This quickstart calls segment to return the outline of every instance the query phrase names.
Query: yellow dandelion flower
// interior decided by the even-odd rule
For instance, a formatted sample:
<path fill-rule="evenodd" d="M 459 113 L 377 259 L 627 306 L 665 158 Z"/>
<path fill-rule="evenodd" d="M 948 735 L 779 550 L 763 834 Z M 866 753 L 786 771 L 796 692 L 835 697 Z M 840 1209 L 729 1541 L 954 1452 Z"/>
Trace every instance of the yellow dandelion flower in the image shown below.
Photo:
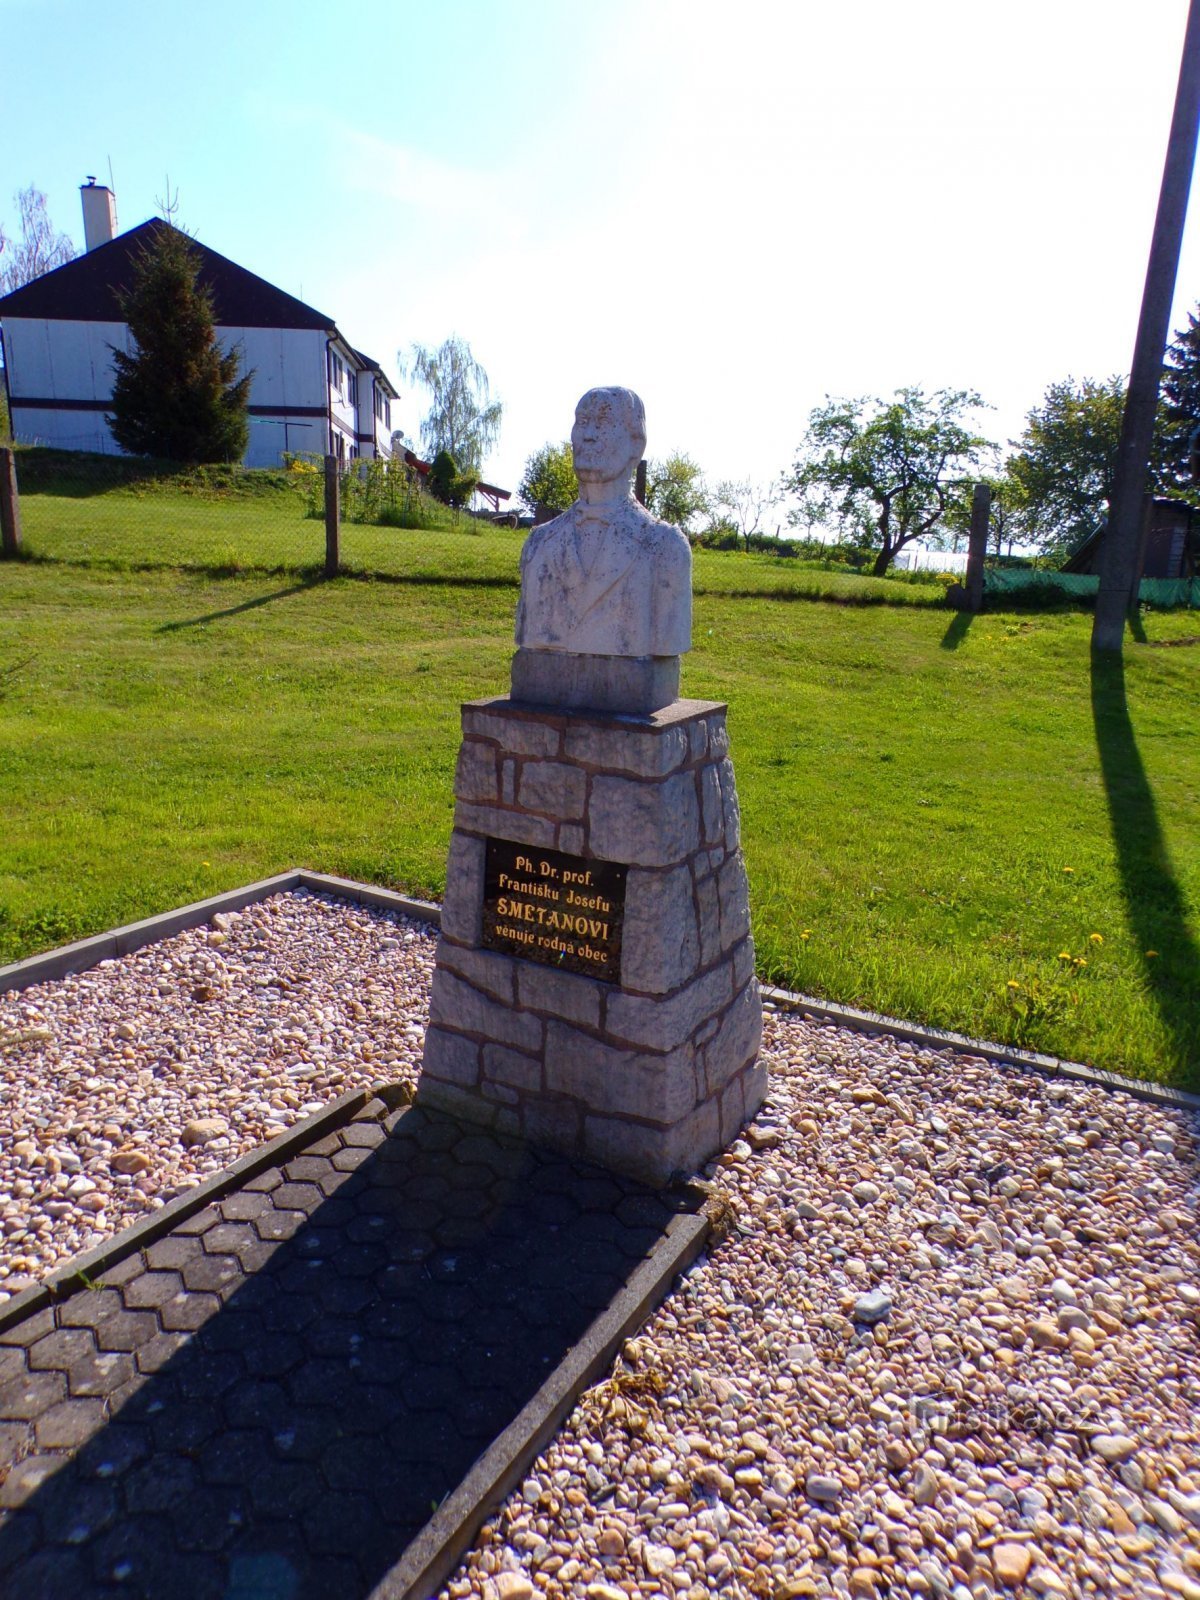
<path fill-rule="evenodd" d="M 1020 989 L 1020 983 L 1016 980 L 1008 980 L 1006 985 L 1009 990 L 1015 991 Z"/>
<path fill-rule="evenodd" d="M 1155 950 L 1147 950 L 1144 955 L 1148 958 L 1157 958 L 1159 953 Z"/>
<path fill-rule="evenodd" d="M 1074 868 L 1070 866 L 1064 866 L 1062 869 L 1063 873 L 1070 875 L 1074 873 Z"/>
<path fill-rule="evenodd" d="M 801 941 L 807 941 L 811 936 L 811 929 L 803 929 L 800 934 Z"/>
<path fill-rule="evenodd" d="M 1064 950 L 1059 952 L 1058 957 L 1059 961 L 1065 961 L 1069 962 L 1071 959 L 1071 955 L 1069 951 Z"/>
<path fill-rule="evenodd" d="M 1104 938 L 1099 932 L 1094 932 L 1089 935 L 1089 942 L 1100 947 L 1104 942 Z"/>

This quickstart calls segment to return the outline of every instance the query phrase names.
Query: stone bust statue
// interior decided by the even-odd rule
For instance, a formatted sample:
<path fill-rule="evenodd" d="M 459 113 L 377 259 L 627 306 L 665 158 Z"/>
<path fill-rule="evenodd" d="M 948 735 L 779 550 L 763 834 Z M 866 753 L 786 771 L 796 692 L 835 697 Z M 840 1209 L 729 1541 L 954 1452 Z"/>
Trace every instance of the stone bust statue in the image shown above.
<path fill-rule="evenodd" d="M 521 589 L 516 621 L 517 654 L 513 663 L 513 696 L 545 703 L 637 712 L 659 709 L 678 695 L 679 657 L 691 644 L 691 550 L 682 531 L 653 517 L 632 497 L 632 478 L 646 444 L 644 409 L 638 396 L 626 388 L 592 388 L 578 403 L 570 441 L 581 495 L 567 511 L 530 533 L 521 556 Z"/>

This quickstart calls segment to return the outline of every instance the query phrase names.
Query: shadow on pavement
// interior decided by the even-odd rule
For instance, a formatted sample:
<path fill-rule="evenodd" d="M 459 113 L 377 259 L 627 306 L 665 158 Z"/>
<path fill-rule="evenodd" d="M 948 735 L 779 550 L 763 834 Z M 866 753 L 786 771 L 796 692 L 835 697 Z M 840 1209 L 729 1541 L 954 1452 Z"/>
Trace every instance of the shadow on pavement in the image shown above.
<path fill-rule="evenodd" d="M 430 1514 L 534 1393 L 655 1243 L 681 1201 L 418 1108 L 401 1113 L 389 1135 L 378 1122 L 353 1123 L 201 1213 L 101 1277 L 98 1285 L 0 1335 L 0 1438 L 14 1464 L 0 1493 L 0 1596 L 44 1600 L 105 1594 L 199 1600 L 358 1600 L 395 1564 Z"/>

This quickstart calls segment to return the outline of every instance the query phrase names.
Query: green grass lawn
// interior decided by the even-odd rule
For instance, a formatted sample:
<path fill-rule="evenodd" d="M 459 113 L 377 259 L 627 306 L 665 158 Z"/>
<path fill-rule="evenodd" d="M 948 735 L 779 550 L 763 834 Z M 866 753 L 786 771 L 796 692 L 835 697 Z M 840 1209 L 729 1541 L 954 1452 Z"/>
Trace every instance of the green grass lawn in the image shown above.
<path fill-rule="evenodd" d="M 920 603 L 922 587 L 906 585 L 902 605 L 855 606 L 742 596 L 746 557 L 711 555 L 698 562 L 694 650 L 685 662 L 684 693 L 728 700 L 762 974 L 795 989 L 1188 1086 L 1200 1083 L 1200 644 L 1185 644 L 1200 628 L 1187 614 L 1150 616 L 1122 671 L 1091 674 L 1085 614 L 961 617 Z M 297 864 L 437 895 L 442 891 L 460 700 L 505 689 L 515 591 L 509 582 L 424 583 L 112 570 L 53 562 L 0 566 L 0 770 L 6 818 L 0 852 L 0 959 L 10 959 Z M 497 551 L 515 535 L 476 535 Z"/>
<path fill-rule="evenodd" d="M 311 479 L 301 475 L 217 467 L 181 471 L 119 458 L 45 450 L 18 452 L 24 549 L 31 558 L 123 571 L 167 567 L 214 572 L 318 573 L 325 559 L 325 524 L 307 514 Z M 342 521 L 340 560 L 347 571 L 422 583 L 449 581 L 517 585 L 523 534 L 425 502 L 433 527 L 400 528 Z M 937 582 L 899 582 L 818 570 L 792 557 L 697 550 L 694 565 L 695 592 L 808 597 L 819 594 L 850 604 L 937 605 L 945 592 Z"/>

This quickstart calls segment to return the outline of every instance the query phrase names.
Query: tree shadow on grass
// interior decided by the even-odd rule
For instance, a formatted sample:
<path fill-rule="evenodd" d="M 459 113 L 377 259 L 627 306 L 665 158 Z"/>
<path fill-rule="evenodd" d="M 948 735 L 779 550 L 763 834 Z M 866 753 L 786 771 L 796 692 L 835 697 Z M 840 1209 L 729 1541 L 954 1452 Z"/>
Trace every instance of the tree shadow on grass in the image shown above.
<path fill-rule="evenodd" d="M 285 588 L 254 597 L 239 604 L 192 618 L 162 624 L 154 631 L 163 634 L 206 625 L 212 622 L 223 620 L 311 589 L 324 580 L 314 576 Z"/>
<path fill-rule="evenodd" d="M 439 1504 L 534 1394 L 660 1237 L 673 1212 L 698 1200 L 656 1195 L 631 1182 L 416 1108 L 401 1114 L 386 1137 L 380 1123 L 354 1123 L 197 1215 L 81 1292 L 0 1337 L 0 1356 L 18 1375 L 0 1384 L 0 1441 L 17 1460 L 0 1492 L 0 1594 L 48 1600 L 110 1594 L 147 1600 L 361 1600 L 380 1583 Z"/>
<path fill-rule="evenodd" d="M 1194 1074 L 1200 1055 L 1200 947 L 1188 929 L 1188 907 L 1170 859 L 1150 781 L 1141 756 L 1129 710 L 1123 656 L 1118 652 L 1093 651 L 1091 659 L 1091 697 L 1094 727 L 1128 924 L 1138 944 L 1148 988 L 1171 1038 L 1178 1068 Z"/>
<path fill-rule="evenodd" d="M 952 651 L 956 650 L 966 637 L 975 618 L 975 612 L 964 610 L 956 613 L 950 622 L 940 642 L 940 647 L 945 650 Z"/>

